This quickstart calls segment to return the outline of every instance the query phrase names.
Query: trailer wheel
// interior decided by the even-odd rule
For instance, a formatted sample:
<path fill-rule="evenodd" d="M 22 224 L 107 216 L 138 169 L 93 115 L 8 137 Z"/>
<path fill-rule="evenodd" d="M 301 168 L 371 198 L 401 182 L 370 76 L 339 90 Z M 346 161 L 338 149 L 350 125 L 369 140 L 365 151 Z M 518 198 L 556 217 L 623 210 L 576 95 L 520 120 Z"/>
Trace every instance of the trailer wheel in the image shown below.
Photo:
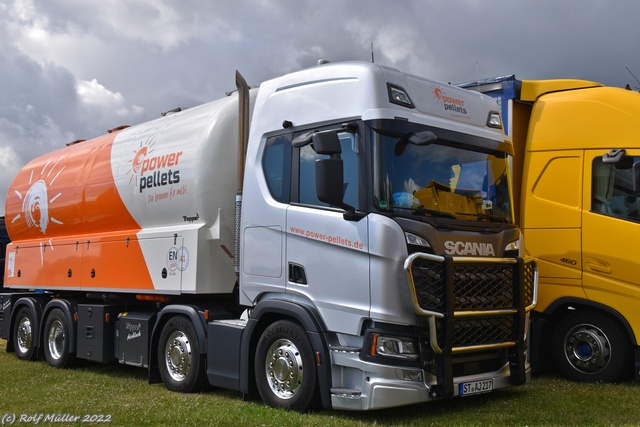
<path fill-rule="evenodd" d="M 37 327 L 34 320 L 34 315 L 31 309 L 27 307 L 22 307 L 18 312 L 15 320 L 13 335 L 15 342 L 15 352 L 17 357 L 22 360 L 31 360 L 35 359 L 35 331 Z"/>
<path fill-rule="evenodd" d="M 75 358 L 70 352 L 69 343 L 70 339 L 71 327 L 68 323 L 61 309 L 55 308 L 49 314 L 45 323 L 44 336 L 44 353 L 46 361 L 51 367 L 62 368 L 70 366 L 73 362 Z"/>
<path fill-rule="evenodd" d="M 255 374 L 257 386 L 260 396 L 267 405 L 290 410 L 305 411 L 315 406 L 318 400 L 318 388 L 316 384 L 316 372 L 312 348 L 309 340 L 303 328 L 294 322 L 282 320 L 269 325 L 260 337 L 256 350 L 255 367 Z"/>
<path fill-rule="evenodd" d="M 172 391 L 187 393 L 202 391 L 204 383 L 204 361 L 201 355 L 196 334 L 193 326 L 189 320 L 182 316 L 174 316 L 164 325 L 159 339 L 158 354 L 158 360 L 160 375 L 165 387 Z"/>
<path fill-rule="evenodd" d="M 563 375 L 571 380 L 583 382 L 612 382 L 621 379 L 628 372 L 631 350 L 629 342 L 620 327 L 610 319 L 598 313 L 574 313 L 567 316 L 560 321 L 554 331 L 552 345 L 552 352 L 556 366 Z"/>

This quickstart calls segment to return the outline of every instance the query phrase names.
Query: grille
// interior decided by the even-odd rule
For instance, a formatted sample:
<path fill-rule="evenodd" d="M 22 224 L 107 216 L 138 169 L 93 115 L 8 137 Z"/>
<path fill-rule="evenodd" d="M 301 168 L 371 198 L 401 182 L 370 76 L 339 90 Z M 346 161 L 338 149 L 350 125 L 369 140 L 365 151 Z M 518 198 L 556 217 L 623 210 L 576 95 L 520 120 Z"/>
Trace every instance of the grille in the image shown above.
<path fill-rule="evenodd" d="M 517 307 L 517 302 L 514 298 L 514 282 L 517 276 L 518 264 L 473 263 L 469 264 L 452 264 L 453 295 L 454 311 L 496 310 Z M 446 312 L 445 303 L 445 294 L 447 290 L 447 283 L 445 269 L 445 263 L 433 261 L 421 258 L 416 258 L 413 263 L 412 272 L 418 303 L 422 309 L 442 313 Z M 534 276 L 535 268 L 533 263 L 526 263 L 524 267 L 524 282 L 523 292 L 526 307 L 533 303 Z"/>
<path fill-rule="evenodd" d="M 517 341 L 517 329 L 515 326 L 515 320 L 513 315 L 509 316 L 481 318 L 455 319 L 453 326 L 453 347 L 463 347 L 473 345 L 484 345 L 507 342 L 513 342 Z M 438 326 L 438 338 L 439 342 L 444 342 L 442 322 L 437 322 Z"/>
<path fill-rule="evenodd" d="M 510 262 L 455 262 L 450 258 L 432 259 L 420 256 L 413 259 L 410 269 L 418 305 L 422 310 L 444 314 L 445 318 L 437 320 L 436 325 L 439 344 L 445 344 L 445 327 L 449 320 L 452 330 L 452 347 L 463 347 L 514 342 L 518 341 L 518 314 L 511 312 L 483 315 L 481 311 L 494 311 L 518 309 L 521 305 L 519 292 L 522 292 L 524 307 L 533 305 L 535 289 L 535 264 L 531 262 L 521 264 Z M 478 313 L 472 317 L 465 316 L 447 320 L 447 313 L 471 311 Z M 449 312 L 446 302 L 449 290 L 453 308 Z M 524 284 L 520 290 L 517 285 L 521 273 Z"/>

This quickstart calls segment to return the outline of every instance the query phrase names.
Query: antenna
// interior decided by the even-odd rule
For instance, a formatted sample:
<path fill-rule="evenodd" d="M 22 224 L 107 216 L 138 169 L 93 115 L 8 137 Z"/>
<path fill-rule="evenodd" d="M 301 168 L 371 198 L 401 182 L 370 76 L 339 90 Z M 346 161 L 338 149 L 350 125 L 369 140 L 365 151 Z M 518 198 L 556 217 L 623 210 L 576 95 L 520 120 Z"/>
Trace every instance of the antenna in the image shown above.
<path fill-rule="evenodd" d="M 640 85 L 640 81 L 628 67 L 625 67 L 627 70 Z"/>
<path fill-rule="evenodd" d="M 371 42 L 371 62 L 374 63 L 375 63 L 374 56 L 373 42 Z"/>

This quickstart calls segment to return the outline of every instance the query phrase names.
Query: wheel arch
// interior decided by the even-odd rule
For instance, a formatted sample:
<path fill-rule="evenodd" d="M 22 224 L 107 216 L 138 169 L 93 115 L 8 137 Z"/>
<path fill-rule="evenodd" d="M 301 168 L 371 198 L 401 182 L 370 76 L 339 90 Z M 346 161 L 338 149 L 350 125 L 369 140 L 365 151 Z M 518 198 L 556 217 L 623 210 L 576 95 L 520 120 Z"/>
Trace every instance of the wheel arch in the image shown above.
<path fill-rule="evenodd" d="M 174 304 L 163 307 L 158 313 L 152 331 L 150 338 L 148 358 L 149 362 L 149 383 L 157 383 L 161 382 L 157 357 L 158 342 L 162 329 L 169 319 L 176 315 L 180 315 L 190 320 L 196 333 L 201 355 L 206 358 L 207 341 L 206 328 L 204 317 L 195 306 L 184 304 Z"/>
<path fill-rule="evenodd" d="M 257 344 L 263 331 L 271 324 L 279 320 L 291 320 L 300 324 L 307 334 L 313 348 L 320 394 L 323 407 L 327 409 L 331 408 L 330 388 L 331 384 L 331 362 L 330 355 L 324 335 L 326 328 L 319 314 L 315 308 L 292 301 L 268 299 L 259 303 L 251 310 L 250 317 L 242 337 L 240 360 L 240 392 L 247 394 L 255 394 L 256 390 L 254 366 L 252 362 L 255 357 Z M 318 364 L 316 353 L 320 355 L 320 364 Z"/>
<path fill-rule="evenodd" d="M 605 314 L 622 326 L 632 346 L 637 346 L 638 342 L 631 326 L 625 317 L 616 310 L 604 304 L 582 299 L 566 297 L 558 299 L 548 306 L 543 313 L 547 319 L 545 330 L 553 329 L 560 320 L 569 313 L 579 311 L 596 311 Z"/>

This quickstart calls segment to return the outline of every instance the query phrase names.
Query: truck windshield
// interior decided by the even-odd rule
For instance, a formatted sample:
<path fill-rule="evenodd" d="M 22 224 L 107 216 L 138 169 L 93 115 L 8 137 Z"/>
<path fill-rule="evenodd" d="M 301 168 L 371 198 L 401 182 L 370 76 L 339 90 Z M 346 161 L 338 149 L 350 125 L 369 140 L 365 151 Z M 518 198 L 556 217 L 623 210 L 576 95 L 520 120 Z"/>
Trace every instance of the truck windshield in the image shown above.
<path fill-rule="evenodd" d="M 487 152 L 480 149 L 476 151 L 469 146 L 438 138 L 423 145 L 415 145 L 406 142 L 408 135 L 395 136 L 385 135 L 373 130 L 373 157 L 374 205 L 377 210 L 403 215 L 445 217 L 461 220 L 486 222 L 513 223 L 510 201 L 509 166 L 507 154 L 499 151 Z"/>

